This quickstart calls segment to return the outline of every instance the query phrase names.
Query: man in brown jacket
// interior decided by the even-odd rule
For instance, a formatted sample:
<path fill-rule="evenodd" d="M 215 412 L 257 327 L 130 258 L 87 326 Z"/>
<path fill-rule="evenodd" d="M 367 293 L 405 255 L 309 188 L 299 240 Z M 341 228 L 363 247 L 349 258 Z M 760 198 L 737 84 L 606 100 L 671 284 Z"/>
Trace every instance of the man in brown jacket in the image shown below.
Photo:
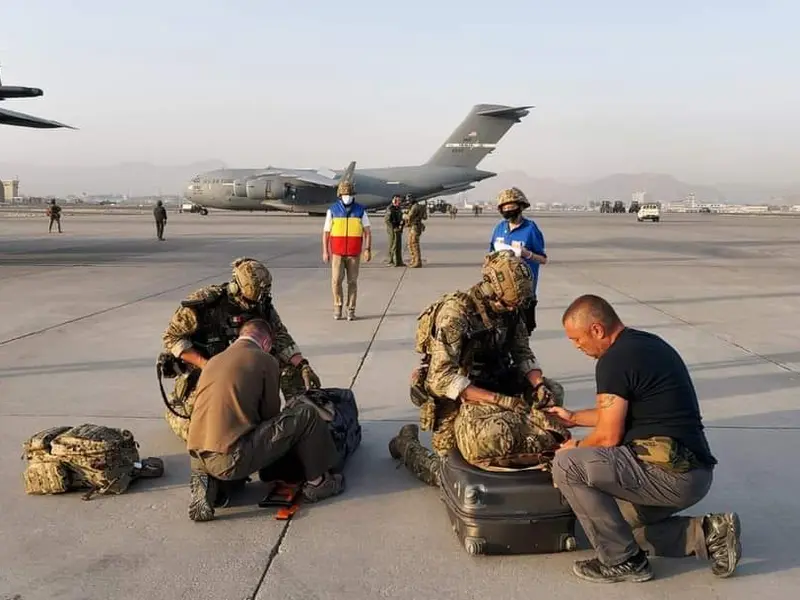
<path fill-rule="evenodd" d="M 303 469 L 306 482 L 301 490 L 305 501 L 315 502 L 340 493 L 344 490 L 343 475 L 329 473 L 337 458 L 335 445 L 325 422 L 313 407 L 302 404 L 281 411 L 279 362 L 269 354 L 272 342 L 272 329 L 264 319 L 253 319 L 242 326 L 237 340 L 222 352 L 212 357 L 203 369 L 197 384 L 197 397 L 189 428 L 187 446 L 191 459 L 191 499 L 188 516 L 195 521 L 208 521 L 214 517 L 214 507 L 218 499 L 219 481 L 243 480 L 252 473 L 274 464 L 291 452 Z"/>

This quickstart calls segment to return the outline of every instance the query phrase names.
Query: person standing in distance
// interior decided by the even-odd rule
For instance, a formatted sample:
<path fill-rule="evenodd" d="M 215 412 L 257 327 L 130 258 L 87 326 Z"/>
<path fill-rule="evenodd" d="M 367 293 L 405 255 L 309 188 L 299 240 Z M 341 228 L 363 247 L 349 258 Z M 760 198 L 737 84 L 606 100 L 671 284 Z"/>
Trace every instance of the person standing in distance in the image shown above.
<path fill-rule="evenodd" d="M 647 556 L 683 557 L 693 555 L 709 561 L 713 575 L 726 578 L 732 574 L 741 558 L 740 523 L 737 513 L 718 513 L 695 516 L 674 516 L 703 499 L 711 487 L 716 459 L 712 454 L 705 435 L 696 392 L 687 367 L 677 351 L 657 335 L 625 326 L 609 303 L 596 295 L 585 295 L 573 300 L 561 319 L 567 336 L 578 349 L 596 360 L 596 408 L 573 411 L 558 406 L 546 409 L 567 427 L 592 427 L 592 431 L 580 441 L 574 436 L 557 450 L 552 465 L 553 480 L 572 508 L 598 555 L 594 559 L 577 561 L 572 570 L 577 577 L 593 582 L 644 582 L 654 577 Z"/>
<path fill-rule="evenodd" d="M 332 262 L 332 288 L 334 307 L 334 318 L 339 321 L 342 316 L 342 285 L 345 273 L 347 277 L 347 321 L 354 321 L 357 296 L 357 283 L 363 247 L 363 257 L 366 262 L 371 261 L 371 226 L 365 207 L 356 202 L 353 184 L 349 181 L 341 181 L 337 188 L 338 200 L 327 209 L 322 238 L 322 258 L 325 263 Z"/>
<path fill-rule="evenodd" d="M 158 200 L 153 211 L 156 227 L 157 238 L 162 241 L 164 240 L 164 231 L 167 220 L 167 212 L 163 204 L 162 200 Z"/>
<path fill-rule="evenodd" d="M 401 196 L 397 194 L 393 196 L 391 204 L 387 207 L 384 219 L 387 231 L 389 246 L 389 265 L 397 267 L 405 266 L 402 256 L 402 243 L 403 217 L 401 205 Z"/>
<path fill-rule="evenodd" d="M 545 250 L 544 236 L 535 222 L 522 216 L 522 211 L 530 205 L 524 193 L 515 187 L 501 191 L 496 200 L 498 210 L 503 217 L 503 221 L 499 222 L 493 230 L 488 250 L 493 251 L 510 247 L 520 257 L 527 263 L 533 274 L 533 296 L 523 311 L 524 316 L 529 335 L 536 329 L 537 288 L 539 279 L 539 266 L 547 263 L 547 256 Z"/>
<path fill-rule="evenodd" d="M 422 221 L 427 219 L 427 206 L 424 202 L 420 202 L 410 194 L 406 194 L 406 201 L 410 203 L 410 207 L 404 218 L 404 224 L 408 231 L 408 246 L 411 257 L 410 268 L 421 268 L 422 262 L 420 244 L 420 238 L 425 229 L 425 225 Z"/>

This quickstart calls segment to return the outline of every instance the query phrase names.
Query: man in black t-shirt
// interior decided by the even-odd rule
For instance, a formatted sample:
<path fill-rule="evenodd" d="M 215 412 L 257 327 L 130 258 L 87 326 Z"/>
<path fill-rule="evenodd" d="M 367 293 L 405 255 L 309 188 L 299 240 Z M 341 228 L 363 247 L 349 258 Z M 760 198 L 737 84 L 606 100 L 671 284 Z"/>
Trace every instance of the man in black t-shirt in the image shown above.
<path fill-rule="evenodd" d="M 673 515 L 703 500 L 711 486 L 716 458 L 712 455 L 704 431 L 695 388 L 685 364 L 674 348 L 654 334 L 626 327 L 608 302 L 596 296 L 587 295 L 578 298 L 566 309 L 562 321 L 567 336 L 579 350 L 596 359 L 596 408 L 574 411 L 559 407 L 547 409 L 568 427 L 592 427 L 591 433 L 580 441 L 573 437 L 557 451 L 552 466 L 553 480 L 571 506 L 597 553 L 597 558 L 576 562 L 573 571 L 580 578 L 596 582 L 646 581 L 654 577 L 646 553 L 655 556 L 681 557 L 693 555 L 710 561 L 713 574 L 725 578 L 733 572 L 741 556 L 740 523 L 737 513 L 719 513 L 693 517 Z"/>

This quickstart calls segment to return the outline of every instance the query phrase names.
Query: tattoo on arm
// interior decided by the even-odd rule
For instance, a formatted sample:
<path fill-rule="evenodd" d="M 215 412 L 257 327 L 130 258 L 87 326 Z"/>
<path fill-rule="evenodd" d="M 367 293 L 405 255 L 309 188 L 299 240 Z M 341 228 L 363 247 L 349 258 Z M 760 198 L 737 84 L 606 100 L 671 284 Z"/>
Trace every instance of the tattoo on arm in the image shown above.
<path fill-rule="evenodd" d="M 599 408 L 603 409 L 610 408 L 614 403 L 617 398 L 617 396 L 613 394 L 601 394 L 598 400 L 598 404 Z"/>

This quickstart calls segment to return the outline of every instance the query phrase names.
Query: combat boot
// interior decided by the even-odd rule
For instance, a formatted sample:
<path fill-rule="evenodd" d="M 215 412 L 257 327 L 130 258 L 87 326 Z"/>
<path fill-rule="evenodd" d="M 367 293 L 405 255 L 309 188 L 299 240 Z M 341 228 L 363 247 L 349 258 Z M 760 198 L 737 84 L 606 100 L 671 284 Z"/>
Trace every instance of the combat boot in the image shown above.
<path fill-rule="evenodd" d="M 440 483 L 439 478 L 440 458 L 421 444 L 418 437 L 419 433 L 418 424 L 408 424 L 403 426 L 398 434 L 389 443 L 389 451 L 392 457 L 401 461 L 416 478 L 429 485 L 438 487 Z"/>
<path fill-rule="evenodd" d="M 217 501 L 219 494 L 219 486 L 217 480 L 206 473 L 199 471 L 192 471 L 190 475 L 190 487 L 191 497 L 188 511 L 190 519 L 197 522 L 203 522 L 212 520 L 215 514 L 214 507 Z"/>
<path fill-rule="evenodd" d="M 740 520 L 737 513 L 707 514 L 703 519 L 703 530 L 712 572 L 716 576 L 723 578 L 730 576 L 734 571 L 741 557 L 742 550 L 740 538 Z"/>
<path fill-rule="evenodd" d="M 405 445 L 400 442 L 407 440 L 419 442 L 419 427 L 415 424 L 405 424 L 400 430 L 397 436 L 394 437 L 389 443 L 389 451 L 391 456 L 395 459 L 400 459 L 404 456 Z"/>

